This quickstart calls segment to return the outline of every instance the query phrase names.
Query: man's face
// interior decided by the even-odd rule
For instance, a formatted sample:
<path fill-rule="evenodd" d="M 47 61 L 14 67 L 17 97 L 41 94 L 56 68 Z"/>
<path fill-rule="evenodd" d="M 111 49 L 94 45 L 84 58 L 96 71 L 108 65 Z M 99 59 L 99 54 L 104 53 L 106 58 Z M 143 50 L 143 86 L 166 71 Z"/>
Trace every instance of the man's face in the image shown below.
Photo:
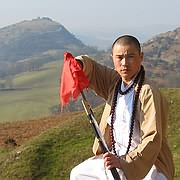
<path fill-rule="evenodd" d="M 112 58 L 114 65 L 115 69 L 119 74 L 124 82 L 127 84 L 129 83 L 139 70 L 142 62 L 143 60 L 143 54 L 142 52 L 140 53 L 137 47 L 132 43 L 133 44 L 128 44 L 124 45 L 120 44 L 115 44 L 112 51 Z"/>

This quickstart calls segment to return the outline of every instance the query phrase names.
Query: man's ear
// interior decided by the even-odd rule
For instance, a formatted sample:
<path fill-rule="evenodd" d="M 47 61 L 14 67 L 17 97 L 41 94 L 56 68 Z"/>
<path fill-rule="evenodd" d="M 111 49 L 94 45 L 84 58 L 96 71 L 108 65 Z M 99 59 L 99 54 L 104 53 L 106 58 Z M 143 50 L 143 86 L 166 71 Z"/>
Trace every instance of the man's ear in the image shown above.
<path fill-rule="evenodd" d="M 141 57 L 141 61 L 145 60 L 144 59 L 144 52 L 141 52 L 140 57 Z"/>
<path fill-rule="evenodd" d="M 113 64 L 113 57 L 112 52 L 110 56 L 112 62 Z"/>
<path fill-rule="evenodd" d="M 113 56 L 112 52 L 110 56 L 111 60 L 111 64 L 110 64 L 113 68 L 114 66 Z"/>
<path fill-rule="evenodd" d="M 113 55 L 112 52 L 110 56 L 112 61 L 113 61 Z"/>

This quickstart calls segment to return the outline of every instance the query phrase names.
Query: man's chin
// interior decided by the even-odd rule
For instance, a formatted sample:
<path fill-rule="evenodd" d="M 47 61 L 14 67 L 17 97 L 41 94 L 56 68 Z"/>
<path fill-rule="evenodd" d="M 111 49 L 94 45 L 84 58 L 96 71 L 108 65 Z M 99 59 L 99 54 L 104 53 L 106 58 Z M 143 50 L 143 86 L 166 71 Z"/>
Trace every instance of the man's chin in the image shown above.
<path fill-rule="evenodd" d="M 121 74 L 122 79 L 131 79 L 129 78 L 130 76 L 126 74 L 125 74 Z"/>

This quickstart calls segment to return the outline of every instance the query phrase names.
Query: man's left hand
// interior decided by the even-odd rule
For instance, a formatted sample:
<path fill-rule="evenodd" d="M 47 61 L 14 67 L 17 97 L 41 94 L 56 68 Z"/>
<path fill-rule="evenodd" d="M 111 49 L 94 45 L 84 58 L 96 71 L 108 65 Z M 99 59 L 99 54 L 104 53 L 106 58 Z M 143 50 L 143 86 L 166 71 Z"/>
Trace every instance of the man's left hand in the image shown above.
<path fill-rule="evenodd" d="M 121 168 L 120 163 L 120 162 L 119 158 L 115 155 L 111 154 L 113 153 L 108 152 L 104 154 L 103 157 L 105 165 L 109 170 L 113 168 L 119 168 L 120 169 Z"/>

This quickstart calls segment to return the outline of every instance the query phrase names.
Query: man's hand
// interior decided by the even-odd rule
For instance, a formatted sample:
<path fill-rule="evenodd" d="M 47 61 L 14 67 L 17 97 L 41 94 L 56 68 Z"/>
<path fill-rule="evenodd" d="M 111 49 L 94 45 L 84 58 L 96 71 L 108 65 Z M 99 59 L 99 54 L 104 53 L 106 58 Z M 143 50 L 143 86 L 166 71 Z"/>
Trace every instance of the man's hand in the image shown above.
<path fill-rule="evenodd" d="M 120 163 L 120 162 L 119 158 L 115 155 L 112 154 L 108 152 L 103 155 L 105 165 L 109 170 L 113 168 L 119 168 L 120 169 L 121 168 Z"/>

